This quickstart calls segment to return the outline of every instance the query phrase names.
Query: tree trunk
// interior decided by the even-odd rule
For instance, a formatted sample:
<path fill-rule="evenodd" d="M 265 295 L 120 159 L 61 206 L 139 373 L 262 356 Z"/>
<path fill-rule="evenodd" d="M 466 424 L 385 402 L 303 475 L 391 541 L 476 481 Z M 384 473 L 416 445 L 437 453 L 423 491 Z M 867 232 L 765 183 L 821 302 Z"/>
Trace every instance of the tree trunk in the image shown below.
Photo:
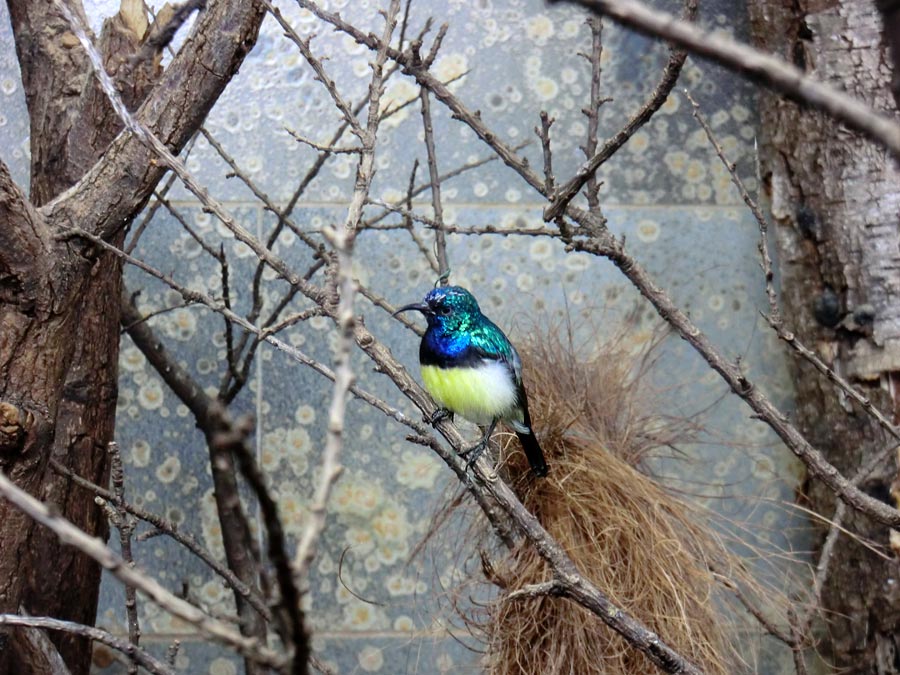
<path fill-rule="evenodd" d="M 827 118 L 769 93 L 760 93 L 761 162 L 764 185 L 770 194 L 782 274 L 782 308 L 798 338 L 819 353 L 837 372 L 849 378 L 889 416 L 897 417 L 896 387 L 900 361 L 900 251 L 898 169 L 886 152 Z M 883 42 L 881 21 L 873 3 L 856 0 L 752 0 L 750 7 L 754 35 L 762 47 L 791 61 L 818 78 L 837 85 L 893 117 L 898 110 L 891 93 L 890 58 Z M 825 622 L 820 650 L 838 668 L 851 668 L 854 673 L 900 673 L 897 639 L 900 628 L 900 567 L 895 559 L 885 560 L 849 539 L 835 548 L 822 598 Z M 836 467 L 850 475 L 876 453 L 890 446 L 894 440 L 871 418 L 838 394 L 832 385 L 803 362 L 796 367 L 797 417 L 802 430 Z M 891 457 L 861 485 L 868 493 L 890 500 L 892 482 L 896 479 L 896 464 Z M 849 510 L 844 523 L 850 530 L 887 546 L 889 530 Z M 806 492 L 812 509 L 829 517 L 835 510 L 833 495 L 814 482 Z"/>
<path fill-rule="evenodd" d="M 115 417 L 121 273 L 120 260 L 77 238 L 58 236 L 73 224 L 114 244 L 122 243 L 127 225 L 146 201 L 165 170 L 135 137 L 118 133 L 123 126 L 95 82 L 86 55 L 66 22 L 47 1 L 10 0 L 9 6 L 31 122 L 32 162 L 31 201 L 12 181 L 6 167 L 0 161 L 0 468 L 20 487 L 54 505 L 80 528 L 105 538 L 107 523 L 91 494 L 69 484 L 47 468 L 51 457 L 93 481 L 104 485 L 108 476 L 107 446 L 113 435 Z M 148 29 L 140 3 L 128 2 L 105 26 L 98 47 L 126 105 L 150 128 L 177 153 L 198 126 L 253 44 L 264 13 L 254 3 L 222 0 L 200 14 L 193 37 L 160 78 L 158 54 L 143 62 L 130 61 Z M 94 563 L 39 528 L 4 501 L 0 506 L 0 613 L 20 611 L 93 624 L 101 571 Z M 87 673 L 90 665 L 89 641 L 51 634 L 72 673 Z M 17 657 L 15 632 L 0 635 L 0 674 L 41 672 L 41 665 Z M 83 16 L 79 3 L 67 3 Z"/>

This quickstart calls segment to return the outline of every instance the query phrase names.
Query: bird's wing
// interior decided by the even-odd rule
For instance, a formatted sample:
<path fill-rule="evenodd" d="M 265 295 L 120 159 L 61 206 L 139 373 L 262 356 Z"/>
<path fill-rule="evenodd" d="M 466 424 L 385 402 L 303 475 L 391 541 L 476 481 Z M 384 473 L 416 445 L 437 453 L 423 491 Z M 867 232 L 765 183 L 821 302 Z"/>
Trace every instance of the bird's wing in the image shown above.
<path fill-rule="evenodd" d="M 515 384 L 518 391 L 520 400 L 524 400 L 524 394 L 522 380 L 522 365 L 520 357 L 515 348 L 500 330 L 496 329 L 491 335 L 490 339 L 475 341 L 469 347 L 482 359 L 502 362 L 506 365 L 514 379 Z"/>

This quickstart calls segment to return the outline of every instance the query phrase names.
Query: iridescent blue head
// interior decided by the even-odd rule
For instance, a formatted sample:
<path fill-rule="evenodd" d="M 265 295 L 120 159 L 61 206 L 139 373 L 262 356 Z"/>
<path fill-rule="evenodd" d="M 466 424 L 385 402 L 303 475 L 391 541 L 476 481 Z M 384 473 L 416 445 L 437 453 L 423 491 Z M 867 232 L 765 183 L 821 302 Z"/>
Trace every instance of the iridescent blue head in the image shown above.
<path fill-rule="evenodd" d="M 464 331 L 469 329 L 484 319 L 477 302 L 473 295 L 464 288 L 456 286 L 437 287 L 429 292 L 421 303 L 416 303 L 404 306 L 397 310 L 395 314 L 410 310 L 416 310 L 421 312 L 425 315 L 430 329 L 437 329 L 443 332 Z"/>

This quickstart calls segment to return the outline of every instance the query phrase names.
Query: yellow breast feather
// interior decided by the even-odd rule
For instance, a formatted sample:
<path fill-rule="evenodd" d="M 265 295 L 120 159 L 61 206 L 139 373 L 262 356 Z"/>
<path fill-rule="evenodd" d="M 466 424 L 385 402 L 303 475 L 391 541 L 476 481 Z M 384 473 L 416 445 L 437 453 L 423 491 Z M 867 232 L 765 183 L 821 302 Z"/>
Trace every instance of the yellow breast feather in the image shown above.
<path fill-rule="evenodd" d="M 430 365 L 423 365 L 421 369 L 423 381 L 427 390 L 438 404 L 476 424 L 486 425 L 496 418 L 507 420 L 523 421 L 523 415 L 517 404 L 517 392 L 510 372 L 502 362 L 486 362 L 478 367 L 460 367 L 442 368 Z"/>

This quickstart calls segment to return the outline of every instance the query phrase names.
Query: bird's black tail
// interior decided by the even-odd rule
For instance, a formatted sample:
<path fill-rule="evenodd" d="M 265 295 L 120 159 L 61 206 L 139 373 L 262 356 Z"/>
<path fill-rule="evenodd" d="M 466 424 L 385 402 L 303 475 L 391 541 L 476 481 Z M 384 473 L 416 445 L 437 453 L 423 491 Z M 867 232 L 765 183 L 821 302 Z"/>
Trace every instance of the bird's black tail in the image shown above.
<path fill-rule="evenodd" d="M 543 452 L 533 432 L 529 429 L 527 433 L 517 431 L 517 435 L 523 447 L 526 456 L 529 462 L 533 474 L 538 477 L 543 477 L 547 475 L 548 469 Z"/>

